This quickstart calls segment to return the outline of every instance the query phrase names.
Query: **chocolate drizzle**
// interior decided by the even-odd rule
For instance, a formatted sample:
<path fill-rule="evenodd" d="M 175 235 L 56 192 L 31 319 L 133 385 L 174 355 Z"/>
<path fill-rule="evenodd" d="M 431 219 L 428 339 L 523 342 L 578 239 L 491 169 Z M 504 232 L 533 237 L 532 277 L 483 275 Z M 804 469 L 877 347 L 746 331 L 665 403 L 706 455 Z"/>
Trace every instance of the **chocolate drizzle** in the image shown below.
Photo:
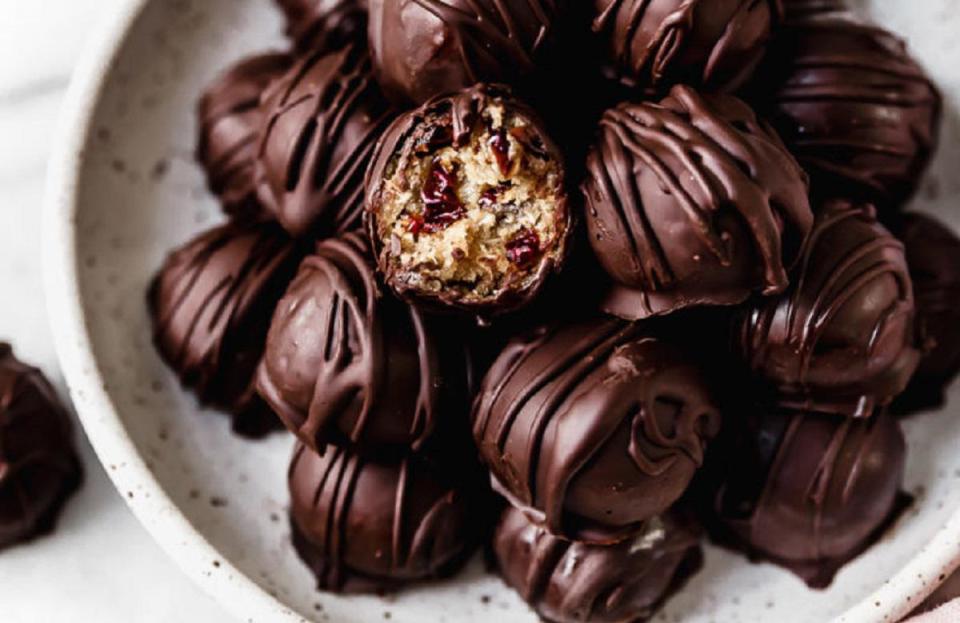
<path fill-rule="evenodd" d="M 783 9 L 780 0 L 594 0 L 597 12 L 593 27 L 607 39 L 611 55 L 625 80 L 641 87 L 661 87 L 679 83 L 705 87 L 712 91 L 733 91 L 748 79 L 763 57 L 771 32 L 782 21 Z"/>
<path fill-rule="evenodd" d="M 256 195 L 254 168 L 257 152 L 258 135 L 263 116 L 259 103 L 261 94 L 273 80 L 282 75 L 292 62 L 287 54 L 272 53 L 247 58 L 233 66 L 205 90 L 198 107 L 199 133 L 197 159 L 204 166 L 210 190 L 219 197 L 224 211 L 230 216 L 246 220 L 256 220 L 265 216 Z"/>
<path fill-rule="evenodd" d="M 307 55 L 265 93 L 263 103 L 265 114 L 257 162 L 258 195 L 263 203 L 291 235 L 298 237 L 310 234 L 322 236 L 345 232 L 360 226 L 363 204 L 363 175 L 369 158 L 380 135 L 393 116 L 373 79 L 369 56 L 365 46 L 359 43 L 351 43 L 334 52 L 318 50 Z"/>
<path fill-rule="evenodd" d="M 470 504 L 464 492 L 448 484 L 435 469 L 415 458 L 405 457 L 396 463 L 370 462 L 344 449 L 328 445 L 319 454 L 298 443 L 288 473 L 294 541 L 300 555 L 314 572 L 320 589 L 369 592 L 395 588 L 403 582 L 451 574 L 463 562 L 476 542 L 481 524 L 479 517 L 469 512 Z"/>
<path fill-rule="evenodd" d="M 635 532 L 644 521 L 666 509 L 680 496 L 703 459 L 704 445 L 719 430 L 719 414 L 697 369 L 670 345 L 644 332 L 639 326 L 612 320 L 601 320 L 560 328 L 540 329 L 524 339 L 516 339 L 507 346 L 486 375 L 473 410 L 474 437 L 491 472 L 495 488 L 551 532 L 593 542 L 614 542 Z"/>
<path fill-rule="evenodd" d="M 902 245 L 877 221 L 872 207 L 837 201 L 823 205 L 791 286 L 782 296 L 759 301 L 739 316 L 737 345 L 749 367 L 776 390 L 779 404 L 796 409 L 813 409 L 856 417 L 867 417 L 878 407 L 887 405 L 906 387 L 920 359 L 914 329 L 914 296 Z"/>
<path fill-rule="evenodd" d="M 910 197 L 936 145 L 941 108 L 940 95 L 916 62 L 908 55 L 904 42 L 885 30 L 859 22 L 847 13 L 816 11 L 794 13 L 770 53 L 769 67 L 759 88 L 770 98 L 768 114 L 789 148 L 812 176 L 814 192 L 827 199 L 840 195 L 874 202 L 883 207 L 896 207 Z"/>
<path fill-rule="evenodd" d="M 762 415 L 751 420 L 741 444 L 731 458 L 733 465 L 727 484 L 721 487 L 717 499 L 717 509 L 721 521 L 741 545 L 756 556 L 769 559 L 796 572 L 813 587 L 828 587 L 837 570 L 867 547 L 898 509 L 898 496 L 904 469 L 905 443 L 897 421 L 885 413 L 866 420 L 789 412 Z"/>
<path fill-rule="evenodd" d="M 8 344 L 0 343 L 0 549 L 51 531 L 64 503 L 80 485 L 81 473 L 80 463 L 73 447 L 72 428 L 69 417 L 52 388 L 41 372 L 18 361 Z"/>
<path fill-rule="evenodd" d="M 257 378 L 258 391 L 286 424 L 305 443 L 317 450 L 336 437 L 367 448 L 391 445 L 420 449 L 445 419 L 452 426 L 466 414 L 457 405 L 466 403 L 469 357 L 462 341 L 448 339 L 444 322 L 426 318 L 418 309 L 385 296 L 380 290 L 371 260 L 369 244 L 361 234 L 355 232 L 319 243 L 314 254 L 305 259 L 296 278 L 277 307 L 267 342 L 266 353 Z"/>
<path fill-rule="evenodd" d="M 233 414 L 234 431 L 255 438 L 275 427 L 276 419 L 254 393 L 253 374 L 260 359 L 273 308 L 293 275 L 301 255 L 296 246 L 275 223 L 259 225 L 224 225 L 205 232 L 169 256 L 150 289 L 149 301 L 154 327 L 154 339 L 159 352 L 185 385 L 195 391 L 201 403 L 224 408 Z"/>
<path fill-rule="evenodd" d="M 703 96 L 681 85 L 659 104 L 622 104 L 603 115 L 599 140 L 587 159 L 588 177 L 581 188 L 587 203 L 587 222 L 594 251 L 604 268 L 618 284 L 606 301 L 606 310 L 631 320 L 665 314 L 693 305 L 731 305 L 743 302 L 755 289 L 769 295 L 781 292 L 788 284 L 786 269 L 792 265 L 813 221 L 807 197 L 806 177 L 772 130 L 738 99 L 721 95 Z"/>
<path fill-rule="evenodd" d="M 698 529 L 676 511 L 649 520 L 638 535 L 615 545 L 594 545 L 560 539 L 530 521 L 517 509 L 510 508 L 504 512 L 493 540 L 493 548 L 504 580 L 545 620 L 558 623 L 616 623 L 645 620 L 699 568 L 702 557 Z"/>
<path fill-rule="evenodd" d="M 564 0 L 370 0 L 370 41 L 378 79 L 390 97 L 400 102 L 420 104 L 437 95 L 459 90 L 480 82 L 514 82 L 535 72 L 538 60 L 553 40 L 558 29 L 557 23 L 566 12 Z"/>

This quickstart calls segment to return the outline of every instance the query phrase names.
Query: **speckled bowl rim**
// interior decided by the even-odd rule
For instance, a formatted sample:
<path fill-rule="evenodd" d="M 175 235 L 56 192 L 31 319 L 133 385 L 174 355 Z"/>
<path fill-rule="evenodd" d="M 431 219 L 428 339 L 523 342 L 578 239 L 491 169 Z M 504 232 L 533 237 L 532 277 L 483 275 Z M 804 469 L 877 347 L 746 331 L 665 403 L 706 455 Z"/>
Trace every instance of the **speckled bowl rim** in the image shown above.
<path fill-rule="evenodd" d="M 131 498 L 121 496 L 141 523 L 182 570 L 223 607 L 245 621 L 306 621 L 298 614 L 272 596 L 223 557 L 190 522 L 169 497 L 149 469 L 131 439 L 105 387 L 104 379 L 95 357 L 80 296 L 75 226 L 85 147 L 90 136 L 93 118 L 108 78 L 136 20 L 151 0 L 127 0 L 93 32 L 88 48 L 80 60 L 64 102 L 61 119 L 48 175 L 43 224 L 44 283 L 48 312 L 59 361 L 75 407 L 88 438 L 118 491 L 139 490 L 147 494 Z M 960 508 L 922 549 L 892 578 L 837 619 L 838 623 L 861 623 L 900 620 L 960 565 Z M 218 567 L 211 565 L 212 560 L 221 561 Z"/>

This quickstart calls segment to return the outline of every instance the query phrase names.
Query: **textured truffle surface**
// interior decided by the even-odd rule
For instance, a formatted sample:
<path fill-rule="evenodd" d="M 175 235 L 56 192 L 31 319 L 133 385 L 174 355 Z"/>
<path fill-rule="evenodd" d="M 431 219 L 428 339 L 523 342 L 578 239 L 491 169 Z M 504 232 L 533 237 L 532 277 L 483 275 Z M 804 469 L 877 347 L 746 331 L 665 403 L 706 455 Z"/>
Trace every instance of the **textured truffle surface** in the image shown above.
<path fill-rule="evenodd" d="M 786 566 L 803 577 L 813 587 L 826 587 L 840 567 L 873 543 L 896 509 L 904 468 L 905 442 L 897 420 L 884 413 L 860 420 L 801 412 L 774 412 L 749 419 L 743 439 L 731 457 L 732 467 L 728 482 L 719 491 L 716 507 L 721 521 L 748 552 Z"/>
<path fill-rule="evenodd" d="M 759 88 L 769 96 L 769 105 L 760 103 L 790 149 L 812 177 L 814 193 L 825 199 L 841 196 L 871 201 L 882 207 L 896 207 L 912 195 L 937 143 L 941 108 L 940 95 L 916 62 L 909 56 L 902 40 L 884 30 L 858 21 L 848 14 L 825 11 L 794 11 L 770 51 L 768 68 Z"/>
<path fill-rule="evenodd" d="M 154 332 L 154 341 L 162 357 L 178 375 L 184 385 L 194 390 L 201 403 L 222 408 L 232 413 L 235 432 L 249 436 L 259 436 L 276 427 L 277 419 L 254 393 L 253 376 L 262 355 L 267 332 L 274 307 L 292 278 L 301 255 L 298 248 L 274 222 L 257 225 L 226 224 L 203 233 L 170 255 L 152 284 L 149 296 Z"/>
<path fill-rule="evenodd" d="M 869 206 L 833 200 L 822 207 L 790 288 L 782 295 L 757 301 L 739 315 L 735 342 L 749 368 L 777 392 L 777 401 L 784 406 L 862 417 L 868 416 L 879 406 L 887 405 L 904 390 L 916 368 L 920 357 L 914 326 L 915 308 L 913 289 L 902 245 L 876 219 L 875 210 Z"/>
<path fill-rule="evenodd" d="M 614 545 L 594 545 L 560 539 L 533 523 L 520 510 L 509 508 L 503 514 L 493 540 L 493 548 L 502 577 L 544 620 L 560 623 L 616 623 L 645 620 L 698 569 L 702 556 L 699 544 L 699 530 L 687 519 L 674 512 L 650 519 L 636 536 Z"/>
<path fill-rule="evenodd" d="M 464 430 L 469 407 L 468 384 L 469 359 L 465 342 L 451 334 L 443 321 L 425 316 L 421 311 L 380 292 L 367 240 L 357 232 L 318 243 L 315 252 L 304 260 L 295 279 L 276 308 L 257 382 L 258 390 L 291 431 L 312 448 L 320 449 L 330 440 L 346 441 L 368 449 L 409 445 L 418 450 L 445 421 L 447 431 L 458 426 Z"/>
<path fill-rule="evenodd" d="M 453 95 L 440 97 L 399 118 L 387 131 L 379 145 L 367 177 L 367 224 L 381 271 L 387 284 L 401 297 L 479 313 L 507 311 L 529 302 L 564 261 L 572 226 L 565 185 L 563 156 L 544 132 L 536 115 L 501 86 L 480 85 Z"/>
<path fill-rule="evenodd" d="M 700 95 L 689 87 L 678 86 L 660 103 L 625 103 L 605 113 L 600 125 L 599 137 L 587 160 L 588 176 L 581 188 L 587 204 L 587 223 L 594 252 L 615 284 L 605 304 L 607 311 L 631 320 L 670 313 L 688 306 L 740 304 L 756 291 L 769 296 L 783 291 L 789 282 L 787 273 L 814 221 L 808 200 L 806 176 L 770 127 L 760 121 L 746 104 L 729 95 Z"/>
<path fill-rule="evenodd" d="M 390 97 L 400 103 L 421 104 L 435 96 L 467 88 L 479 82 L 499 82 L 515 84 L 534 73 L 543 57 L 555 42 L 570 0 L 379 0 L 370 0 L 369 38 L 378 80 Z"/>
<path fill-rule="evenodd" d="M 273 80 L 283 74 L 292 62 L 287 54 L 273 53 L 250 57 L 239 62 L 230 68 L 205 90 L 198 106 L 199 132 L 197 158 L 204 168 L 211 191 L 218 196 L 225 212 L 230 216 L 244 220 L 257 220 L 267 216 L 257 199 L 254 170 L 258 144 L 258 134 L 264 116 L 259 105 L 261 94 Z"/>
<path fill-rule="evenodd" d="M 354 42 L 332 52 L 319 49 L 306 55 L 264 94 L 264 123 L 261 133 L 256 169 L 259 199 L 293 237 L 312 235 L 325 236 L 350 231 L 360 225 L 363 205 L 363 175 L 376 142 L 393 116 L 373 78 L 368 51 L 364 44 Z"/>
<path fill-rule="evenodd" d="M 51 531 L 65 502 L 80 484 L 81 468 L 73 446 L 73 432 L 69 417 L 49 383 L 39 370 L 28 366 L 16 359 L 9 345 L 0 342 L 0 548 L 8 547 Z"/>
<path fill-rule="evenodd" d="M 482 458 L 491 471 L 494 488 L 554 534 L 597 543 L 617 542 L 640 529 L 644 521 L 664 511 L 681 496 L 703 459 L 706 444 L 718 431 L 721 417 L 703 376 L 683 353 L 664 340 L 645 332 L 642 327 L 612 319 L 604 319 L 557 327 L 543 328 L 510 342 L 487 373 L 474 406 L 473 431 Z"/>
<path fill-rule="evenodd" d="M 596 10 L 594 28 L 606 41 L 611 58 L 624 79 L 642 88 L 658 88 L 678 83 L 701 86 L 710 91 L 721 90 L 732 91 L 749 79 L 765 53 L 772 31 L 782 20 L 783 9 L 780 0 L 593 0 Z"/>
<path fill-rule="evenodd" d="M 312 569 L 322 590 L 372 592 L 395 588 L 406 582 L 452 574 L 475 546 L 482 527 L 481 514 L 471 512 L 470 492 L 453 485 L 445 473 L 416 458 L 407 457 L 396 463 L 380 463 L 366 460 L 344 449 L 329 445 L 319 454 L 298 443 L 288 474 L 294 543 L 301 557 Z"/>

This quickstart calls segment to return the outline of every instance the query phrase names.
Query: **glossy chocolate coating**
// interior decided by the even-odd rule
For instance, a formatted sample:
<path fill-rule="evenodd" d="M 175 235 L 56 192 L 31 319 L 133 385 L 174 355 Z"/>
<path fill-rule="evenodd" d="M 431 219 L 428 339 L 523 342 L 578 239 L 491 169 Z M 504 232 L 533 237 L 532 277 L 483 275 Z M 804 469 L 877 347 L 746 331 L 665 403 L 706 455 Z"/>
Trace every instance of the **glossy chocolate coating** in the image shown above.
<path fill-rule="evenodd" d="M 333 52 L 317 50 L 304 57 L 263 95 L 264 120 L 256 167 L 259 199 L 293 237 L 312 235 L 325 236 L 352 230 L 360 225 L 363 205 L 363 176 L 371 154 L 380 135 L 392 118 L 392 113 L 373 79 L 368 51 L 363 43 L 351 43 Z"/>
<path fill-rule="evenodd" d="M 270 83 L 284 73 L 292 62 L 287 54 L 272 53 L 247 58 L 234 65 L 204 91 L 198 107 L 199 132 L 197 159 L 203 165 L 210 190 L 218 196 L 225 212 L 232 217 L 247 220 L 256 220 L 267 216 L 256 196 L 254 169 L 258 145 L 258 136 L 263 118 L 262 110 L 259 105 L 261 95 Z"/>
<path fill-rule="evenodd" d="M 376 149 L 366 176 L 366 224 L 381 275 L 386 284 L 401 298 L 439 310 L 456 310 L 487 318 L 516 310 L 527 305 L 536 299 L 552 276 L 563 268 L 574 227 L 574 218 L 564 183 L 556 192 L 556 235 L 553 240 L 541 240 L 538 256 L 531 269 L 525 271 L 533 276 L 523 280 L 509 280 L 499 292 L 483 299 L 468 301 L 449 292 L 432 293 L 420 288 L 415 278 L 399 269 L 393 255 L 393 245 L 386 243 L 381 233 L 382 224 L 380 217 L 386 179 L 408 159 L 429 154 L 442 147 L 468 145 L 475 129 L 483 124 L 483 113 L 491 106 L 502 106 L 506 114 L 522 118 L 529 125 L 518 141 L 525 143 L 525 151 L 557 164 L 561 180 L 566 174 L 563 154 L 547 133 L 539 116 L 527 105 L 515 97 L 510 89 L 501 85 L 480 84 L 454 94 L 434 98 L 419 108 L 402 115 L 387 129 Z"/>
<path fill-rule="evenodd" d="M 24 364 L 15 358 L 9 345 L 0 342 L 0 549 L 51 532 L 65 502 L 81 483 L 81 468 L 73 444 L 73 433 L 70 419 L 49 383 L 40 371 Z"/>
<path fill-rule="evenodd" d="M 905 388 L 917 366 L 920 356 L 914 328 L 915 309 L 913 290 L 902 245 L 877 221 L 872 206 L 833 200 L 822 207 L 790 288 L 780 296 L 760 300 L 747 307 L 738 317 L 735 344 L 750 369 L 778 393 L 777 401 L 784 406 L 858 417 L 870 416 L 877 407 L 887 405 Z"/>
<path fill-rule="evenodd" d="M 452 574 L 472 550 L 482 529 L 481 513 L 472 512 L 471 491 L 454 485 L 457 475 L 448 473 L 418 459 L 407 457 L 393 464 L 368 461 L 342 448 L 327 445 L 320 454 L 298 443 L 288 474 L 294 544 L 299 554 L 315 574 L 319 589 L 354 592 L 372 592 L 395 588 L 402 583 Z"/>
<path fill-rule="evenodd" d="M 596 10 L 594 28 L 606 41 L 612 59 L 624 79 L 642 88 L 658 88 L 680 83 L 701 86 L 710 91 L 732 91 L 749 79 L 765 53 L 772 31 L 782 20 L 783 9 L 780 0 L 593 0 Z"/>
<path fill-rule="evenodd" d="M 587 223 L 595 255 L 616 284 L 604 304 L 607 311 L 631 320 L 666 314 L 689 306 L 742 304 L 755 290 L 769 296 L 782 292 L 789 282 L 787 273 L 814 221 L 807 194 L 807 177 L 773 132 L 741 100 L 725 95 L 700 95 L 688 87 L 678 85 L 661 103 L 625 103 L 606 112 L 601 123 L 599 138 L 587 159 L 588 176 L 581 188 L 587 204 Z"/>
<path fill-rule="evenodd" d="M 700 371 L 678 349 L 646 332 L 641 326 L 612 319 L 597 320 L 541 329 L 510 342 L 486 375 L 474 406 L 473 427 L 481 457 L 490 469 L 494 488 L 552 533 L 595 543 L 612 543 L 636 533 L 644 521 L 664 511 L 681 496 L 703 459 L 705 445 L 719 431 L 720 415 Z"/>
<path fill-rule="evenodd" d="M 445 420 L 447 426 L 465 422 L 469 406 L 468 385 L 469 361 L 465 340 L 447 332 L 446 324 L 382 293 L 376 277 L 369 245 L 364 235 L 356 232 L 318 243 L 314 254 L 305 259 L 288 291 L 277 306 L 267 340 L 266 352 L 257 377 L 257 389 L 297 438 L 317 450 L 333 439 L 345 440 L 368 449 L 386 446 L 411 446 L 418 450 Z"/>
<path fill-rule="evenodd" d="M 201 403 L 225 409 L 232 414 L 234 431 L 256 438 L 276 427 L 277 419 L 254 393 L 253 376 L 262 354 L 269 322 L 275 306 L 293 276 L 301 254 L 289 237 L 273 222 L 257 225 L 226 224 L 204 232 L 170 255 L 151 286 L 149 300 L 157 349 L 185 386 L 194 390 Z"/>
<path fill-rule="evenodd" d="M 568 0 L 381 0 L 370 0 L 369 38 L 378 80 L 388 95 L 398 103 L 421 104 L 435 96 L 460 90 L 480 82 L 516 83 L 535 72 L 542 57 L 553 43 L 567 10 Z"/>
<path fill-rule="evenodd" d="M 930 216 L 914 213 L 904 215 L 894 227 L 894 231 L 905 246 L 906 258 L 913 284 L 917 310 L 918 330 L 929 346 L 906 392 L 897 400 L 896 407 L 898 412 L 938 407 L 945 403 L 944 391 L 960 370 L 960 272 L 960 238 L 948 227 Z"/>
<path fill-rule="evenodd" d="M 794 12 L 770 52 L 768 65 L 758 89 L 768 96 L 770 105 L 759 103 L 793 153 L 811 176 L 813 192 L 823 198 L 842 196 L 874 202 L 882 208 L 896 207 L 912 195 L 937 143 L 941 105 L 940 95 L 919 66 L 907 53 L 904 43 L 890 32 L 858 21 L 848 14 L 825 11 Z"/>
<path fill-rule="evenodd" d="M 350 41 L 362 40 L 366 36 L 367 0 L 276 0 L 285 15 L 287 22 L 286 32 L 300 50 L 335 49 Z"/>
<path fill-rule="evenodd" d="M 639 534 L 615 545 L 595 545 L 560 539 L 533 523 L 519 510 L 510 507 L 503 514 L 493 539 L 493 548 L 503 580 L 521 595 L 544 620 L 556 623 L 615 623 L 644 621 L 699 568 L 702 558 L 698 529 L 686 519 L 673 512 L 650 519 Z"/>
<path fill-rule="evenodd" d="M 730 458 L 732 465 L 727 481 L 718 492 L 716 510 L 722 523 L 740 545 L 756 556 L 769 559 L 793 570 L 814 587 L 828 586 L 838 568 L 872 544 L 897 508 L 905 461 L 905 440 L 896 419 L 882 412 L 869 419 L 840 418 L 803 412 L 774 412 L 749 419 L 743 438 Z"/>

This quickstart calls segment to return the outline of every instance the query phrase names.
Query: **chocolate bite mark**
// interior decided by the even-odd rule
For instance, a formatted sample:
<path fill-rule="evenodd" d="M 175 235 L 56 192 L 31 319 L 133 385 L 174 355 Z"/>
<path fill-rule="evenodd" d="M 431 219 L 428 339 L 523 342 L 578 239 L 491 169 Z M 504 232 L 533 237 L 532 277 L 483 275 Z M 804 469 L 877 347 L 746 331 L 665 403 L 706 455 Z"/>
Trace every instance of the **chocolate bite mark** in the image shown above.
<path fill-rule="evenodd" d="M 513 307 L 539 289 L 544 277 L 564 259 L 570 227 L 562 158 L 554 148 L 546 151 L 547 139 L 521 141 L 516 138 L 542 134 L 536 119 L 504 90 L 482 85 L 447 98 L 440 98 L 398 120 L 385 135 L 368 175 L 368 225 L 386 281 L 398 294 L 463 308 L 495 307 L 506 298 Z M 537 237 L 536 253 L 522 252 L 523 262 L 510 247 L 520 235 L 533 240 L 527 233 Z M 541 146 L 533 152 L 526 147 L 533 143 Z"/>

